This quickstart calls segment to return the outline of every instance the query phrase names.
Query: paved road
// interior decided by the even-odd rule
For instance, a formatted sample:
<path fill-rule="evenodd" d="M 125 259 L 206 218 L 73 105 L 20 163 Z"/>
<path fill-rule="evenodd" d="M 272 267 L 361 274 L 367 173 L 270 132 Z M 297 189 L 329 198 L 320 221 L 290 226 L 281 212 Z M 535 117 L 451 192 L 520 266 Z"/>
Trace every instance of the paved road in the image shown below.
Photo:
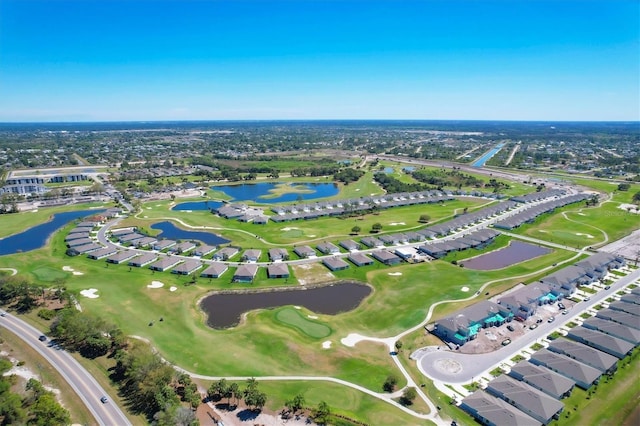
<path fill-rule="evenodd" d="M 583 301 L 576 304 L 571 310 L 569 315 L 562 315 L 556 316 L 556 321 L 552 323 L 542 323 L 534 330 L 529 331 L 523 336 L 516 339 L 509 345 L 493 352 L 484 354 L 464 354 L 447 350 L 438 350 L 424 353 L 417 361 L 420 371 L 429 378 L 447 383 L 456 384 L 468 383 L 505 360 L 510 359 L 523 349 L 528 347 L 538 340 L 543 338 L 558 328 L 571 321 L 589 308 L 600 303 L 613 294 L 634 281 L 640 277 L 640 268 L 614 282 L 609 290 L 603 290 L 591 296 L 588 302 Z M 442 367 L 447 366 L 449 370 Z"/>
<path fill-rule="evenodd" d="M 97 382 L 94 377 L 69 354 L 48 342 L 41 342 L 37 339 L 42 333 L 27 323 L 12 315 L 8 314 L 4 317 L 0 317 L 0 325 L 15 334 L 23 340 L 47 360 L 62 376 L 66 380 L 93 415 L 99 425 L 111 426 L 115 425 L 120 426 L 131 425 L 130 421 L 115 403 L 110 400 L 104 404 L 99 400 L 102 396 L 107 395 L 105 391 Z"/>

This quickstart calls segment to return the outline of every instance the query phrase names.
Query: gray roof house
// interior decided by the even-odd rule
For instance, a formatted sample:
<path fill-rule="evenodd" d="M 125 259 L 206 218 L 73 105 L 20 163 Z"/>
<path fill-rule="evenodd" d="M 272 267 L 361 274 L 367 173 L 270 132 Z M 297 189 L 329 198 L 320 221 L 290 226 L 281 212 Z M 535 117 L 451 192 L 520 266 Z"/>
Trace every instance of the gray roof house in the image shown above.
<path fill-rule="evenodd" d="M 325 242 L 318 244 L 316 247 L 321 253 L 326 254 L 335 254 L 340 252 L 339 247 L 335 245 L 330 242 Z"/>
<path fill-rule="evenodd" d="M 289 256 L 289 255 L 286 249 L 280 248 L 271 248 L 268 250 L 268 254 L 269 258 L 272 262 L 276 261 L 287 260 Z"/>
<path fill-rule="evenodd" d="M 239 266 L 234 274 L 233 279 L 234 282 L 249 283 L 253 281 L 258 270 L 258 266 L 254 264 L 243 264 Z"/>
<path fill-rule="evenodd" d="M 68 247 L 72 247 L 71 248 L 80 246 L 91 243 L 94 241 L 89 238 L 80 238 L 82 239 L 77 239 L 69 241 L 66 243 Z"/>
<path fill-rule="evenodd" d="M 217 249 L 217 247 L 212 245 L 203 244 L 198 246 L 193 250 L 193 255 L 202 257 L 207 255 L 213 252 Z"/>
<path fill-rule="evenodd" d="M 640 318 L 632 314 L 626 312 L 609 309 L 602 309 L 597 312 L 596 317 L 599 318 L 615 322 L 633 328 L 640 330 Z"/>
<path fill-rule="evenodd" d="M 234 247 L 226 247 L 216 252 L 213 256 L 213 260 L 222 261 L 220 260 L 225 261 L 230 259 L 238 253 L 240 253 L 238 249 Z"/>
<path fill-rule="evenodd" d="M 372 253 L 371 254 L 373 258 L 386 265 L 392 265 L 399 264 L 402 260 L 400 257 L 386 250 L 380 250 Z"/>
<path fill-rule="evenodd" d="M 186 253 L 196 248 L 197 247 L 195 243 L 191 241 L 187 241 L 177 244 L 171 248 L 171 251 L 177 253 Z"/>
<path fill-rule="evenodd" d="M 197 260 L 186 260 L 184 263 L 180 264 L 174 268 L 171 272 L 175 274 L 188 275 L 194 272 L 198 269 L 202 267 L 202 263 Z"/>
<path fill-rule="evenodd" d="M 593 330 L 580 326 L 569 329 L 567 336 L 575 341 L 580 342 L 621 359 L 630 354 L 634 347 L 634 345 L 621 339 Z"/>
<path fill-rule="evenodd" d="M 129 261 L 128 265 L 131 266 L 137 267 L 141 267 L 151 263 L 157 259 L 157 255 L 154 253 L 145 253 Z"/>
<path fill-rule="evenodd" d="M 82 254 L 87 253 L 101 249 L 103 246 L 92 242 L 90 243 L 79 246 L 73 247 L 72 250 L 74 250 L 78 253 Z"/>
<path fill-rule="evenodd" d="M 617 368 L 617 358 L 613 356 L 588 346 L 566 339 L 558 339 L 551 342 L 548 348 L 550 351 L 565 355 L 597 369 L 606 374 L 613 374 Z"/>
<path fill-rule="evenodd" d="M 309 258 L 317 256 L 315 250 L 308 246 L 304 245 L 305 246 L 299 246 L 295 247 L 293 251 L 301 258 Z"/>
<path fill-rule="evenodd" d="M 165 256 L 160 258 L 150 265 L 149 268 L 156 271 L 165 271 L 173 267 L 182 261 L 180 258 Z"/>
<path fill-rule="evenodd" d="M 504 400 L 510 403 L 521 411 L 537 420 L 545 425 L 553 420 L 558 418 L 559 413 L 563 410 L 564 404 L 544 393 L 522 382 L 505 375 L 501 375 L 488 383 L 486 390 L 488 393 Z"/>
<path fill-rule="evenodd" d="M 332 271 L 335 271 L 347 269 L 350 266 L 344 260 L 339 257 L 331 257 L 327 258 L 323 258 L 323 264 Z"/>
<path fill-rule="evenodd" d="M 636 316 L 640 316 L 640 305 L 638 305 L 621 301 L 614 301 L 609 304 L 609 309 L 625 312 Z"/>
<path fill-rule="evenodd" d="M 144 248 L 151 247 L 155 242 L 156 244 L 157 240 L 155 237 L 144 237 L 131 241 L 132 244 L 139 248 Z"/>
<path fill-rule="evenodd" d="M 365 266 L 374 264 L 374 260 L 365 255 L 361 253 L 351 253 L 348 257 L 349 260 L 357 266 L 359 267 L 361 266 Z"/>
<path fill-rule="evenodd" d="M 564 376 L 574 381 L 579 388 L 588 389 L 601 377 L 601 372 L 598 370 L 585 364 L 562 355 L 550 351 L 546 349 L 540 349 L 531 355 L 530 362 L 535 365 L 543 366 Z"/>
<path fill-rule="evenodd" d="M 262 251 L 257 249 L 249 249 L 244 252 L 242 256 L 242 260 L 246 262 L 257 262 L 259 259 L 262 253 Z"/>
<path fill-rule="evenodd" d="M 620 301 L 631 304 L 640 305 L 640 295 L 633 293 L 629 294 L 627 294 L 621 297 Z"/>
<path fill-rule="evenodd" d="M 365 237 L 360 240 L 360 242 L 369 248 L 383 247 L 385 245 L 382 241 L 377 238 L 373 237 Z"/>
<path fill-rule="evenodd" d="M 119 264 L 127 261 L 137 256 L 137 253 L 133 251 L 125 250 L 108 257 L 106 260 L 106 262 L 115 264 Z"/>
<path fill-rule="evenodd" d="M 288 265 L 285 263 L 274 263 L 267 266 L 267 272 L 268 278 L 288 278 L 290 275 Z"/>
<path fill-rule="evenodd" d="M 89 253 L 87 257 L 93 259 L 100 259 L 113 255 L 117 253 L 117 249 L 112 247 L 104 247 L 106 248 L 99 249 L 90 253 Z"/>
<path fill-rule="evenodd" d="M 619 338 L 637 346 L 640 342 L 640 330 L 626 326 L 621 324 L 595 317 L 591 317 L 582 322 L 582 326 L 589 329 L 596 330 L 615 337 Z"/>
<path fill-rule="evenodd" d="M 464 398 L 461 403 L 460 408 L 467 412 L 483 425 L 494 426 L 528 426 L 541 425 L 541 422 L 524 413 L 508 403 L 489 394 L 482 390 L 479 390 Z"/>
<path fill-rule="evenodd" d="M 343 247 L 345 249 L 349 251 L 359 250 L 360 246 L 357 242 L 356 242 L 352 240 L 344 240 L 339 242 L 339 245 Z"/>
<path fill-rule="evenodd" d="M 168 239 L 164 239 L 159 241 L 158 240 L 155 244 L 154 243 L 152 248 L 155 250 L 160 251 L 174 246 L 178 243 L 176 241 Z"/>
<path fill-rule="evenodd" d="M 575 384 L 572 380 L 544 367 L 532 364 L 526 360 L 522 360 L 512 367 L 508 375 L 516 379 L 520 380 L 556 399 L 561 399 L 570 396 Z"/>
<path fill-rule="evenodd" d="M 201 272 L 200 276 L 206 278 L 219 278 L 222 274 L 228 270 L 228 266 L 222 263 L 216 263 L 214 262 L 203 271 Z"/>

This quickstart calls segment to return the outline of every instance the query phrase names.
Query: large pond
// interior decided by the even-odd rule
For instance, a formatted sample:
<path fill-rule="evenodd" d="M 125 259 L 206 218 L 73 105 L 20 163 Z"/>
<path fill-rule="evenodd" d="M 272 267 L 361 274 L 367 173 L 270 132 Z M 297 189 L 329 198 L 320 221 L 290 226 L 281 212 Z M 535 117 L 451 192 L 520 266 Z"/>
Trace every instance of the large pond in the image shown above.
<path fill-rule="evenodd" d="M 243 313 L 258 309 L 266 309 L 289 305 L 302 306 L 316 313 L 322 314 L 333 315 L 355 309 L 365 297 L 371 293 L 372 289 L 368 286 L 351 282 L 304 290 L 285 290 L 259 293 L 217 294 L 205 297 L 200 304 L 201 308 L 207 315 L 207 324 L 213 328 L 227 328 L 238 324 Z"/>
<path fill-rule="evenodd" d="M 209 232 L 197 231 L 188 231 L 177 227 L 171 222 L 166 221 L 153 224 L 151 228 L 155 230 L 159 230 L 162 232 L 156 237 L 177 240 L 197 240 L 209 245 L 219 245 L 231 242 L 230 241 L 218 235 Z"/>
<path fill-rule="evenodd" d="M 216 209 L 220 207 L 225 203 L 217 201 L 193 201 L 191 202 L 183 202 L 176 205 L 171 210 L 182 211 L 192 211 L 211 210 Z"/>
<path fill-rule="evenodd" d="M 57 213 L 53 215 L 51 220 L 45 223 L 40 224 L 18 234 L 13 235 L 0 240 L 0 255 L 6 255 L 29 251 L 44 247 L 47 241 L 52 234 L 72 221 L 84 217 L 101 213 L 104 209 L 98 210 L 87 210 Z M 18 213 L 21 214 L 31 214 L 29 213 Z"/>
<path fill-rule="evenodd" d="M 229 196 L 238 201 L 252 201 L 258 203 L 268 203 L 291 202 L 302 200 L 306 200 L 336 196 L 339 192 L 339 187 L 334 183 L 299 183 L 291 184 L 272 182 L 261 182 L 263 183 L 231 185 L 217 186 L 211 187 L 212 190 L 222 191 Z"/>
<path fill-rule="evenodd" d="M 534 258 L 551 252 L 551 249 L 532 244 L 516 241 L 512 241 L 509 246 L 461 262 L 467 268 L 477 270 L 489 270 L 505 268 L 514 264 Z"/>

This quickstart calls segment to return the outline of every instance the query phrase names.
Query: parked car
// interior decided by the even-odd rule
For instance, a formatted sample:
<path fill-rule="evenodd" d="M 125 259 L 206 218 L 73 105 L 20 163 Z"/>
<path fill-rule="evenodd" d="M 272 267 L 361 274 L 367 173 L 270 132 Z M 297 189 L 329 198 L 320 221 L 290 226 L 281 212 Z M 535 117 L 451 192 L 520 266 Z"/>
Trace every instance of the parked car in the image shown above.
<path fill-rule="evenodd" d="M 549 323 L 551 323 L 555 321 L 555 317 L 551 316 L 553 317 L 551 317 L 546 321 Z"/>
<path fill-rule="evenodd" d="M 590 297 L 588 296 L 584 298 L 583 301 L 590 301 Z"/>
<path fill-rule="evenodd" d="M 40 335 L 38 339 L 39 341 L 43 342 L 47 340 L 47 337 L 44 335 Z"/>
<path fill-rule="evenodd" d="M 531 324 L 529 327 L 529 329 L 533 330 L 534 329 L 538 327 L 538 325 L 536 324 Z"/>
<path fill-rule="evenodd" d="M 605 290 L 609 290 L 611 287 L 612 286 L 608 285 L 604 287 Z"/>
<path fill-rule="evenodd" d="M 559 302 L 558 305 L 559 309 L 563 309 L 562 310 L 566 309 L 565 305 L 561 302 Z"/>
<path fill-rule="evenodd" d="M 510 331 L 514 331 L 514 327 L 511 325 L 507 325 L 507 326 L 506 328 Z"/>
<path fill-rule="evenodd" d="M 501 344 L 504 346 L 506 346 L 510 344 L 511 343 L 511 339 L 507 339 L 503 340 Z"/>
<path fill-rule="evenodd" d="M 567 315 L 568 314 L 568 310 L 563 310 L 562 313 L 562 315 Z"/>

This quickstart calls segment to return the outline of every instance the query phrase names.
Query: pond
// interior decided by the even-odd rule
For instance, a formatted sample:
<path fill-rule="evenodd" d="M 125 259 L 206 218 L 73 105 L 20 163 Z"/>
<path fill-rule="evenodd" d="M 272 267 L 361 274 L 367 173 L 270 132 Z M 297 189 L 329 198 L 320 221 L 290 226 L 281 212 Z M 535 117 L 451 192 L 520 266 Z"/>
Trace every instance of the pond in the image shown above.
<path fill-rule="evenodd" d="M 459 262 L 463 263 L 465 268 L 477 270 L 491 270 L 504 268 L 523 261 L 529 260 L 534 258 L 551 252 L 551 249 L 532 244 L 516 241 L 512 241 L 509 246 L 502 248 L 498 250 Z"/>
<path fill-rule="evenodd" d="M 194 201 L 190 202 L 183 202 L 173 206 L 171 210 L 182 211 L 195 211 L 212 210 L 220 207 L 225 203 L 218 201 Z"/>
<path fill-rule="evenodd" d="M 201 231 L 189 231 L 176 227 L 172 222 L 164 221 L 166 222 L 161 222 L 151 225 L 151 229 L 162 231 L 156 238 L 163 238 L 175 240 L 196 240 L 209 245 L 219 245 L 231 242 L 231 241 L 213 233 Z"/>
<path fill-rule="evenodd" d="M 306 200 L 336 196 L 339 192 L 339 187 L 334 183 L 300 183 L 292 184 L 273 182 L 261 182 L 263 183 L 216 186 L 211 187 L 212 190 L 222 191 L 229 196 L 238 201 L 252 201 L 258 203 L 268 203 L 291 202 L 302 200 Z"/>
<path fill-rule="evenodd" d="M 258 309 L 266 309 L 289 305 L 302 306 L 313 312 L 320 314 L 333 315 L 355 309 L 365 297 L 371 293 L 372 289 L 368 286 L 352 282 L 346 282 L 329 286 L 303 290 L 290 290 L 286 289 L 271 292 L 232 294 L 216 294 L 205 297 L 200 304 L 201 308 L 207 316 L 207 323 L 210 327 L 219 329 L 231 327 L 238 324 L 242 315 L 246 312 Z"/>
<path fill-rule="evenodd" d="M 41 248 L 45 246 L 47 241 L 52 234 L 74 220 L 106 211 L 102 209 L 99 210 L 87 210 L 57 213 L 53 215 L 50 221 L 35 226 L 18 234 L 13 235 L 0 240 L 0 255 L 6 255 L 29 251 Z M 18 213 L 21 214 L 30 214 L 28 213 Z"/>

